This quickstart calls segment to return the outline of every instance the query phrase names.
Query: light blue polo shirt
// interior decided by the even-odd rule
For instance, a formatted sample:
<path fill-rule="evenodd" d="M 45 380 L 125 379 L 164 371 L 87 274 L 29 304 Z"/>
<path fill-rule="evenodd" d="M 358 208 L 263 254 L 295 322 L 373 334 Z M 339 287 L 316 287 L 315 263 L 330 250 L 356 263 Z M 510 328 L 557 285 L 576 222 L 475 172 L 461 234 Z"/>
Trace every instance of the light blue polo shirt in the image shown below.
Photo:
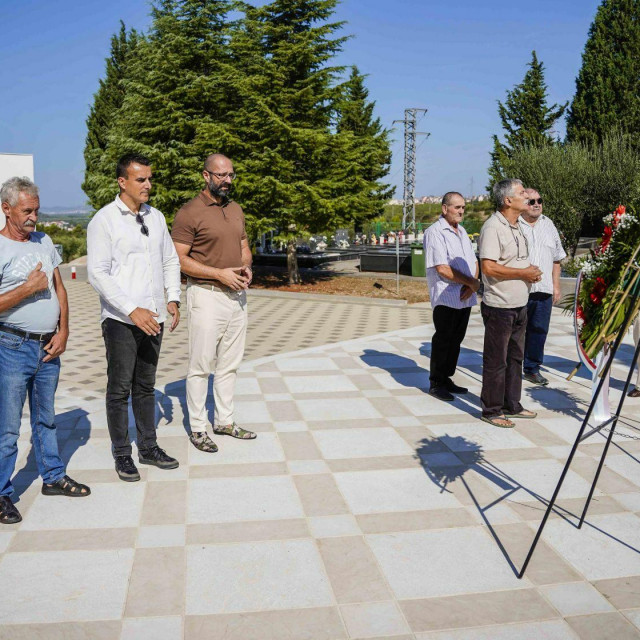
<path fill-rule="evenodd" d="M 47 289 L 40 291 L 25 299 L 15 306 L 0 313 L 0 323 L 9 324 L 25 331 L 40 333 L 54 332 L 59 322 L 60 308 L 53 284 L 53 271 L 61 263 L 61 259 L 50 238 L 43 232 L 32 232 L 27 242 L 14 241 L 0 234 L 0 294 L 6 293 L 26 282 L 29 274 L 41 262 L 43 272 L 48 276 L 49 284 Z"/>

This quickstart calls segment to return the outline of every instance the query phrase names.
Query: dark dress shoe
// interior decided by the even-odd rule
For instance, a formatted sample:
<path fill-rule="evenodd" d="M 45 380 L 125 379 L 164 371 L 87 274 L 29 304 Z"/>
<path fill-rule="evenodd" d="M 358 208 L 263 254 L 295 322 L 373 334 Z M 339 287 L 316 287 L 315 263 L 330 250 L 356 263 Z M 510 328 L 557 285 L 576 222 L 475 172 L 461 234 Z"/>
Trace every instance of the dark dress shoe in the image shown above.
<path fill-rule="evenodd" d="M 129 482 L 140 481 L 140 475 L 130 455 L 115 456 L 115 468 L 118 475 L 121 480 Z"/>
<path fill-rule="evenodd" d="M 8 496 L 0 496 L 0 523 L 5 524 L 12 524 L 20 522 L 22 519 L 21 515 Z"/>
<path fill-rule="evenodd" d="M 455 398 L 445 386 L 439 386 L 435 387 L 430 387 L 429 394 L 441 400 L 446 401 L 453 401 Z"/>
<path fill-rule="evenodd" d="M 179 467 L 179 462 L 175 459 L 167 455 L 166 452 L 157 445 L 149 449 L 143 450 L 139 450 L 139 463 L 143 464 L 152 465 L 162 469 L 173 469 Z"/>
<path fill-rule="evenodd" d="M 535 373 L 529 373 L 525 372 L 522 377 L 529 382 L 543 386 L 549 385 L 549 380 L 542 376 L 539 372 Z"/>
<path fill-rule="evenodd" d="M 446 384 L 446 388 L 450 393 L 457 394 L 464 394 L 468 393 L 468 388 L 456 385 L 452 380 L 448 380 Z"/>

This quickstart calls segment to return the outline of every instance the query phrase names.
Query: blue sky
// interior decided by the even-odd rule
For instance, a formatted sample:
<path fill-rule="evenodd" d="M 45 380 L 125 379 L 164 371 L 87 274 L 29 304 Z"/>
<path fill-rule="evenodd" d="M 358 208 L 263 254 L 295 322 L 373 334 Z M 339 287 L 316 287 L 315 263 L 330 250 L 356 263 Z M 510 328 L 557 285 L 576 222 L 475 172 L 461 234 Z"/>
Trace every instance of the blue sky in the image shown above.
<path fill-rule="evenodd" d="M 430 110 L 418 128 L 432 134 L 418 149 L 416 195 L 439 194 L 451 189 L 466 193 L 484 191 L 492 134 L 499 132 L 496 99 L 504 99 L 505 91 L 521 81 L 533 48 L 545 65 L 551 103 L 571 100 L 589 27 L 600 0 L 393 0 L 342 0 L 335 19 L 347 21 L 342 33 L 352 35 L 338 59 L 338 64 L 356 64 L 368 76 L 367 85 L 383 124 L 391 128 L 392 120 L 403 118 L 405 107 L 425 107 Z M 123 0 L 71 2 L 63 0 L 2 1 L 2 37 L 0 41 L 0 152 L 33 153 L 43 207 L 83 205 L 85 199 L 82 190 L 85 120 L 109 51 L 110 38 L 122 18 L 127 26 L 143 30 L 149 26 L 149 3 L 145 0 Z M 394 133 L 393 162 L 389 181 L 398 186 L 397 196 L 401 197 L 403 150 L 401 127 Z M 564 134 L 563 122 L 557 129 Z"/>

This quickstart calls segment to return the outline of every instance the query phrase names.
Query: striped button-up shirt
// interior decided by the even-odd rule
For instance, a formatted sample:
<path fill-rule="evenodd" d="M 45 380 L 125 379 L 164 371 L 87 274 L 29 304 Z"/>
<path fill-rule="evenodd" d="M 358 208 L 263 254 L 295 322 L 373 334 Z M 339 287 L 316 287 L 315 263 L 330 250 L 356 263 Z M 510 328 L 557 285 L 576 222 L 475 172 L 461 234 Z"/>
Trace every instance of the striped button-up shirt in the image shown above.
<path fill-rule="evenodd" d="M 566 254 L 562 246 L 559 234 L 553 222 L 546 216 L 540 215 L 536 223 L 530 225 L 522 216 L 518 219 L 520 227 L 527 240 L 531 264 L 539 267 L 542 272 L 542 278 L 540 282 L 532 284 L 529 293 L 540 293 L 553 294 L 553 280 L 552 275 L 554 262 L 558 262 L 565 258 Z"/>
<path fill-rule="evenodd" d="M 436 221 L 424 233 L 425 266 L 431 304 L 433 308 L 440 305 L 458 309 L 474 306 L 477 302 L 477 297 L 475 293 L 464 301 L 460 301 L 460 293 L 463 285 L 443 278 L 437 271 L 436 267 L 440 265 L 446 265 L 470 277 L 475 277 L 477 265 L 476 257 L 466 230 L 460 225 L 455 230 L 443 216 Z"/>

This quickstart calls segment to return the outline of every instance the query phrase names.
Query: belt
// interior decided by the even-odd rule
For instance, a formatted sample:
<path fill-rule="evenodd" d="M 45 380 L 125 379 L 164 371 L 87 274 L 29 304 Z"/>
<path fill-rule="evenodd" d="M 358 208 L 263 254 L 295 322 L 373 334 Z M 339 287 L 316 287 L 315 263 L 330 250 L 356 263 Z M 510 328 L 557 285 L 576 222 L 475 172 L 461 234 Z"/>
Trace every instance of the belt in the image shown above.
<path fill-rule="evenodd" d="M 238 293 L 240 292 L 228 287 L 224 286 L 220 286 L 216 284 L 210 283 L 196 282 L 189 278 L 187 281 L 189 285 L 199 287 L 211 291 L 216 291 L 226 293 Z"/>
<path fill-rule="evenodd" d="M 0 324 L 0 331 L 6 332 L 20 336 L 28 340 L 35 340 L 41 342 L 49 342 L 56 332 L 43 333 L 39 333 L 29 332 L 13 327 L 2 324 Z"/>

